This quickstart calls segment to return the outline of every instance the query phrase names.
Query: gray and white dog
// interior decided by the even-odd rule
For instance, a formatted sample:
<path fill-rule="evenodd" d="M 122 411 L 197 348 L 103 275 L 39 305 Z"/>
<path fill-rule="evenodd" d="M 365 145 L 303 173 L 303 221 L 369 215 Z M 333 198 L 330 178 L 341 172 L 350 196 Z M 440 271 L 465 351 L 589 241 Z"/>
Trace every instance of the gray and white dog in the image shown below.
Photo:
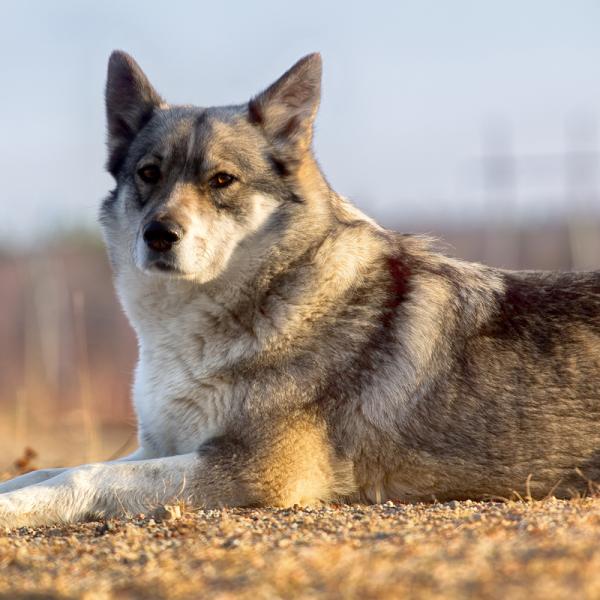
<path fill-rule="evenodd" d="M 427 240 L 384 230 L 331 190 L 311 151 L 312 130 L 320 98 L 321 59 L 316 53 L 302 59 L 266 90 L 244 105 L 213 108 L 169 105 L 159 96 L 134 60 L 121 51 L 110 57 L 106 95 L 108 127 L 108 168 L 117 186 L 102 205 L 101 218 L 120 299 L 139 339 L 139 362 L 135 373 L 134 400 L 139 422 L 139 449 L 124 459 L 74 468 L 36 471 L 0 486 L 0 525 L 35 525 L 149 511 L 161 504 L 184 500 L 195 506 L 282 506 L 327 501 L 437 500 L 579 493 L 600 474 L 600 273 L 507 272 L 457 260 L 432 250 Z"/>

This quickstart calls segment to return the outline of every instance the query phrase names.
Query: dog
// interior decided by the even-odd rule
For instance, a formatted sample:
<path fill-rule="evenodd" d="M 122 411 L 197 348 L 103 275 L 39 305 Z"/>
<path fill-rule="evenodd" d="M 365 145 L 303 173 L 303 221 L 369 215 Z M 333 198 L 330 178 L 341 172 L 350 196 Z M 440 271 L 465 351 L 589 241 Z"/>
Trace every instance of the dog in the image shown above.
<path fill-rule="evenodd" d="M 600 472 L 600 273 L 509 272 L 450 258 L 424 237 L 399 234 L 382 228 L 331 189 L 312 152 L 313 125 L 320 99 L 321 59 L 318 54 L 307 55 L 249 103 L 224 107 L 171 106 L 164 101 L 129 54 L 115 50 L 109 61 L 106 95 L 109 170 L 117 185 L 102 204 L 100 218 L 120 300 L 139 340 L 133 397 L 139 425 L 139 449 L 121 460 L 72 468 L 35 471 L 0 486 L 0 524 L 11 528 L 149 512 L 164 504 L 185 501 L 194 507 L 302 505 L 321 502 L 444 501 L 452 499 L 563 496 L 585 492 Z M 365 179 L 391 174 L 364 173 Z"/>

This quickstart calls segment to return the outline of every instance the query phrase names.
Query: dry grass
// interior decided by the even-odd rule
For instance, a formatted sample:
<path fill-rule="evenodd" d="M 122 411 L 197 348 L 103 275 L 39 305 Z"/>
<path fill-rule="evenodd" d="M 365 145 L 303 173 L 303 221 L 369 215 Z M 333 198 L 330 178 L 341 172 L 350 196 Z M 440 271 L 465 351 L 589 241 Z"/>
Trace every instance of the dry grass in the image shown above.
<path fill-rule="evenodd" d="M 132 424 L 119 426 L 98 425 L 97 443 L 94 451 L 90 452 L 88 433 L 75 422 L 73 425 L 65 425 L 45 428 L 41 427 L 32 431 L 25 437 L 16 443 L 14 433 L 2 420 L 0 415 L 0 481 L 7 479 L 34 469 L 52 467 L 69 467 L 90 462 L 110 460 L 126 454 L 136 448 L 136 438 L 135 429 Z"/>
<path fill-rule="evenodd" d="M 425 505 L 330 506 L 310 509 L 217 510 L 184 513 L 179 519 L 164 521 L 141 516 L 128 520 L 41 529 L 25 529 L 0 535 L 0 597 L 11 598 L 252 598 L 431 598 L 596 598 L 600 596 L 600 499 L 551 500 L 529 503 L 487 503 L 459 502 Z"/>

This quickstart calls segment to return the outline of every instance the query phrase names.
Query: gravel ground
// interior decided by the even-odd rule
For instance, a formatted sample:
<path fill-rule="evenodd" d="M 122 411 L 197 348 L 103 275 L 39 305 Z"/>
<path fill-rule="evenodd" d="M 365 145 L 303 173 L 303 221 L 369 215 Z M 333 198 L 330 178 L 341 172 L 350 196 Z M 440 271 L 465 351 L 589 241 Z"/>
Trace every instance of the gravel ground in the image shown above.
<path fill-rule="evenodd" d="M 178 514 L 178 508 L 152 518 L 142 515 L 132 519 L 88 523 L 76 526 L 24 529 L 0 534 L 0 598 L 199 598 L 242 599 L 314 597 L 335 598 L 532 598 L 600 598 L 600 498 L 562 501 L 491 503 L 459 502 L 407 505 L 389 503 L 371 506 L 326 506 L 317 508 L 211 510 Z"/>

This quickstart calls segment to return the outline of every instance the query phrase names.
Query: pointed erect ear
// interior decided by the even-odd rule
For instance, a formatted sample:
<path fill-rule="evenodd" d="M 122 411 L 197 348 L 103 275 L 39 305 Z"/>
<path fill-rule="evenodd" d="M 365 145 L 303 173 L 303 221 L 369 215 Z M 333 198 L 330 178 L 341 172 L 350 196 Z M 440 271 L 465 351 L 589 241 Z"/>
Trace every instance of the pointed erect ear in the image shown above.
<path fill-rule="evenodd" d="M 123 51 L 114 51 L 109 58 L 108 72 L 105 95 L 108 133 L 108 156 L 107 169 L 112 175 L 116 176 L 126 155 L 130 144 L 140 130 L 150 119 L 154 111 L 163 101 L 133 58 Z"/>
<path fill-rule="evenodd" d="M 301 59 L 268 88 L 250 101 L 248 108 L 250 122 L 263 128 L 267 136 L 277 145 L 284 149 L 299 151 L 308 150 L 312 139 L 313 123 L 319 106 L 322 68 L 321 54 L 313 53 Z"/>

